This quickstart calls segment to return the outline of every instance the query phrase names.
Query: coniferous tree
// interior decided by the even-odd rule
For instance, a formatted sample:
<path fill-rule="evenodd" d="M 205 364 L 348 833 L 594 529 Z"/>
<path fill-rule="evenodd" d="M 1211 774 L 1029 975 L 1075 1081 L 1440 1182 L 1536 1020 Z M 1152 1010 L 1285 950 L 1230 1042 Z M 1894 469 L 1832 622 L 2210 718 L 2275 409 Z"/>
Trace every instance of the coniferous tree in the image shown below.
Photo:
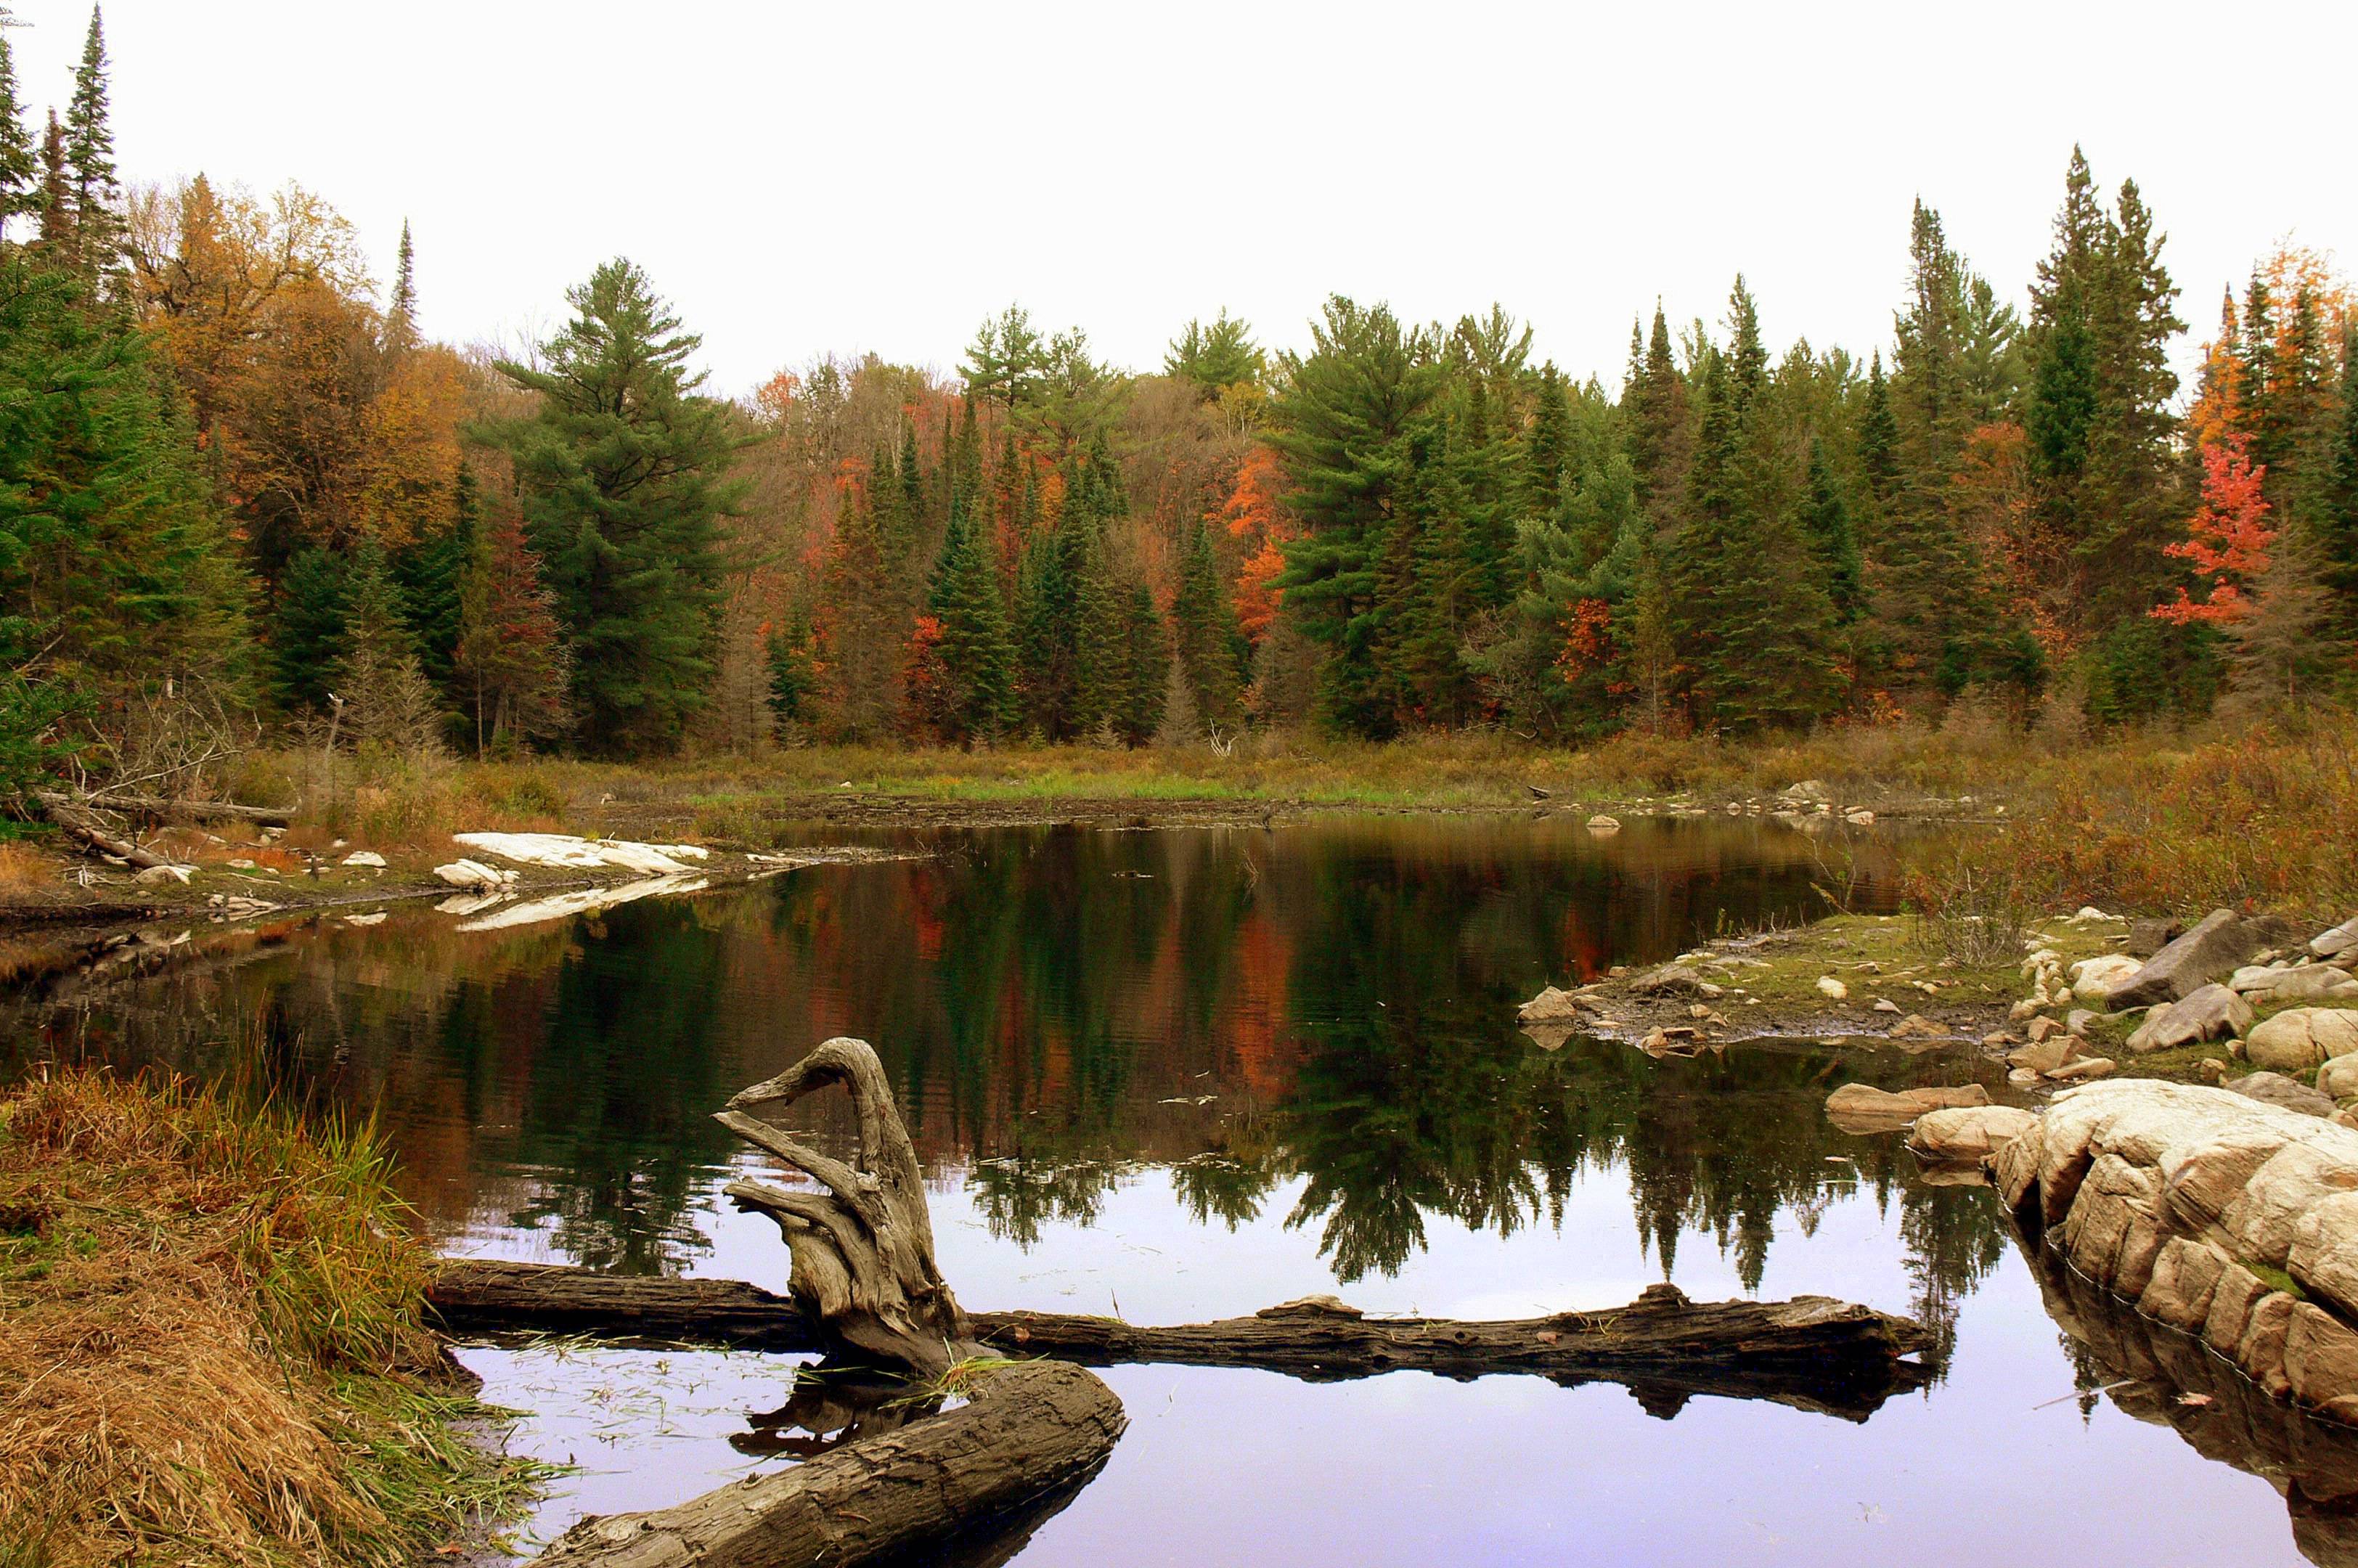
<path fill-rule="evenodd" d="M 397 250 L 395 283 L 386 317 L 386 336 L 388 343 L 396 348 L 413 347 L 419 341 L 416 322 L 417 301 L 415 276 L 415 254 L 410 224 L 405 218 Z"/>
<path fill-rule="evenodd" d="M 2331 596 L 2331 615 L 2340 636 L 2349 646 L 2344 649 L 2344 659 L 2358 657 L 2358 330 L 2345 339 L 2340 403 L 2340 420 L 2330 483 L 2319 511 L 2318 571 L 2322 584 Z"/>
<path fill-rule="evenodd" d="M 76 229 L 70 175 L 67 163 L 64 129 L 53 109 L 48 115 L 39 157 L 41 185 L 34 202 L 38 220 L 36 243 L 46 259 L 63 265 L 73 265 L 76 244 Z"/>
<path fill-rule="evenodd" d="M 99 8 L 93 6 L 64 124 L 63 157 L 70 179 L 74 225 L 72 259 L 87 274 L 93 276 L 109 276 L 119 266 L 124 235 L 121 190 L 108 113 L 107 65 Z"/>
<path fill-rule="evenodd" d="M 337 660 L 346 644 L 350 601 L 344 557 L 316 546 L 298 552 L 279 575 L 269 641 L 277 697 L 282 706 L 292 711 L 324 711 Z"/>
<path fill-rule="evenodd" d="M 1562 504 L 1568 438 L 1568 418 L 1563 378 L 1551 360 L 1541 366 L 1531 427 L 1524 449 L 1521 482 L 1521 504 L 1524 517 L 1552 517 Z"/>
<path fill-rule="evenodd" d="M 35 141 L 25 117 L 12 49 L 5 27 L 0 27 L 0 242 L 11 237 L 8 225 L 16 218 L 37 215 L 41 208 L 40 166 Z"/>
<path fill-rule="evenodd" d="M 1846 502 L 1829 468 L 1822 440 L 1812 440 L 1807 472 L 1807 500 L 1802 519 L 1836 627 L 1846 627 L 1858 621 L 1863 611 L 1863 565 L 1856 533 Z"/>
<path fill-rule="evenodd" d="M 1232 602 L 1220 579 L 1208 533 L 1200 521 L 1191 526 L 1182 557 L 1172 617 L 1177 663 L 1198 721 L 1228 730 L 1236 724 L 1239 685 L 1239 649 L 1243 641 L 1236 623 Z"/>
<path fill-rule="evenodd" d="M 1404 461 L 1404 436 L 1443 390 L 1445 375 L 1428 334 L 1404 329 L 1387 307 L 1363 308 L 1339 295 L 1327 301 L 1309 356 L 1285 355 L 1283 394 L 1273 403 L 1268 441 L 1285 460 L 1297 486 L 1292 503 L 1303 532 L 1284 545 L 1286 568 L 1277 580 L 1289 618 L 1330 654 L 1322 679 L 1321 699 L 1327 719 L 1346 730 L 1380 734 L 1391 722 L 1390 680 L 1374 663 L 1375 566 L 1382 556 Z"/>
<path fill-rule="evenodd" d="M 516 385 L 541 395 L 535 416 L 493 427 L 491 434 L 512 453 L 533 546 L 543 558 L 574 654 L 575 703 L 585 745 L 601 752 L 648 752 L 670 749 L 705 705 L 711 678 L 719 603 L 719 519 L 737 505 L 744 488 L 726 471 L 737 447 L 725 406 L 697 393 L 702 378 L 686 368 L 702 340 L 685 332 L 637 266 L 617 258 L 568 294 L 577 317 L 544 347 L 545 370 L 505 362 L 498 368 Z"/>
<path fill-rule="evenodd" d="M 467 690 L 474 714 L 477 751 L 559 738 L 569 727 L 570 654 L 563 641 L 555 596 L 543 581 L 541 559 L 531 549 L 520 513 L 503 505 L 488 527 L 478 527 L 462 602 L 462 632 L 454 655 L 457 673 Z"/>
<path fill-rule="evenodd" d="M 774 725 L 780 729 L 807 723 L 813 717 L 812 699 L 817 688 L 817 650 L 813 628 L 806 613 L 797 608 L 766 636 L 763 652 L 767 676 L 765 699 Z"/>
<path fill-rule="evenodd" d="M 400 591 L 383 551 L 373 545 L 359 552 L 351 568 L 344 647 L 332 675 L 334 697 L 342 700 L 341 730 L 357 746 L 403 760 L 440 755 L 441 707 L 419 665 L 414 640 L 403 618 Z"/>
<path fill-rule="evenodd" d="M 476 555 L 476 534 L 480 504 L 478 486 L 471 470 L 462 464 L 454 485 L 448 524 L 436 532 L 411 540 L 389 553 L 391 568 L 401 594 L 403 616 L 415 639 L 421 667 L 437 690 L 452 691 L 458 645 L 463 631 L 463 601 L 468 575 Z"/>
<path fill-rule="evenodd" d="M 948 519 L 922 628 L 929 644 L 921 652 L 932 664 L 925 677 L 936 689 L 926 694 L 930 715 L 945 739 L 965 742 L 997 738 L 1016 717 L 1014 662 L 997 570 L 987 544 L 960 511 Z"/>
<path fill-rule="evenodd" d="M 1112 717 L 1114 731 L 1125 744 L 1134 747 L 1150 741 L 1162 725 L 1172 665 L 1165 627 L 1147 584 L 1136 581 L 1128 591 L 1121 611 L 1122 685 L 1120 701 Z"/>
<path fill-rule="evenodd" d="M 1210 325 L 1191 319 L 1180 336 L 1169 344 L 1164 360 L 1164 373 L 1194 384 L 1199 398 L 1209 400 L 1235 384 L 1259 383 L 1265 370 L 1265 355 L 1253 342 L 1248 323 L 1231 319 L 1224 308 Z"/>

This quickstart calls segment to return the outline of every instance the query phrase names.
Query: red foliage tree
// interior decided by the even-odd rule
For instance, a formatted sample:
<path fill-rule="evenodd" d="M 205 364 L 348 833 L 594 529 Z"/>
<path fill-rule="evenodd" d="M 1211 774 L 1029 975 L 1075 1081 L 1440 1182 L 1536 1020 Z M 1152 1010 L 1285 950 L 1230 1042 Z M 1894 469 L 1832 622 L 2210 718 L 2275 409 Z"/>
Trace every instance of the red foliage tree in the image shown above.
<path fill-rule="evenodd" d="M 2261 492 L 2267 468 L 2250 462 L 2247 436 L 2232 432 L 2202 447 L 2201 505 L 2189 524 L 2189 538 L 2164 547 L 2168 555 L 2191 562 L 2196 572 L 2210 581 L 2207 598 L 2197 601 L 2180 587 L 2175 601 L 2154 608 L 2152 616 L 2174 623 L 2201 622 L 2225 624 L 2246 619 L 2254 609 L 2244 587 L 2266 572 L 2277 531 L 2265 521 L 2270 509 Z"/>

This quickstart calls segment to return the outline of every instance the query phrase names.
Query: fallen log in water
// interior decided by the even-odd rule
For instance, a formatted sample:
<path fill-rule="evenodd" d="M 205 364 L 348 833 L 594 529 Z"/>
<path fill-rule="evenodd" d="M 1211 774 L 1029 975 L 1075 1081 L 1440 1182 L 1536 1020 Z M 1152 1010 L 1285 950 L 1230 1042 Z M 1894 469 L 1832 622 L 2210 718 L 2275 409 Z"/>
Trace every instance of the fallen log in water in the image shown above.
<path fill-rule="evenodd" d="M 837 1568 L 999 1523 L 1040 1498 L 1075 1486 L 1101 1465 L 1127 1423 L 1120 1401 L 1103 1382 L 1078 1368 L 1047 1360 L 993 1367 L 962 1382 L 968 1403 L 743 1484 L 720 1487 L 671 1509 L 585 1519 L 535 1562 L 537 1568 L 676 1568 L 719 1563 L 742 1568 Z"/>
<path fill-rule="evenodd" d="M 1250 1317 L 1166 1327 L 1141 1326 L 1106 1317 L 1026 1312 L 968 1313 L 973 1339 L 1010 1357 L 1044 1357 L 1091 1365 L 1160 1362 L 1266 1369 L 1321 1381 L 1413 1368 L 1460 1379 L 1510 1372 L 1538 1374 L 1569 1384 L 1602 1379 L 1628 1384 L 1659 1414 L 1694 1395 L 1760 1399 L 1862 1421 L 1893 1393 L 1922 1385 L 1927 1369 L 1900 1358 L 1929 1346 L 1930 1337 L 1915 1321 L 1817 1296 L 1781 1302 L 1692 1303 L 1672 1287 L 1658 1284 L 1628 1307 L 1508 1322 L 1368 1318 L 1339 1303 L 1295 1303 Z M 428 1303 L 446 1326 L 457 1332 L 524 1332 L 784 1350 L 821 1350 L 827 1340 L 791 1301 L 741 1281 L 613 1277 L 564 1266 L 468 1260 L 446 1263 L 427 1292 Z"/>

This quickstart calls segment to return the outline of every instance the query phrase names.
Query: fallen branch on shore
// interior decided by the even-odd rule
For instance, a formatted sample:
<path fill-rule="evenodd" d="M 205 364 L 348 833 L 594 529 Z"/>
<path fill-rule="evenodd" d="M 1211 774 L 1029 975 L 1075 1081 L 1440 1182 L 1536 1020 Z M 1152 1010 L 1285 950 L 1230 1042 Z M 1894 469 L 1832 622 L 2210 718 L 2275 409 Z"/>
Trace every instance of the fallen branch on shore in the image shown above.
<path fill-rule="evenodd" d="M 167 798 L 134 794 L 103 792 L 88 796 L 88 806 L 159 820 L 188 819 L 233 820 L 265 826 L 288 826 L 292 820 L 293 808 L 257 807 L 233 803 Z"/>
<path fill-rule="evenodd" d="M 33 797 L 51 821 L 87 848 L 146 870 L 170 864 L 167 858 L 118 837 L 85 806 L 62 794 L 38 791 Z"/>

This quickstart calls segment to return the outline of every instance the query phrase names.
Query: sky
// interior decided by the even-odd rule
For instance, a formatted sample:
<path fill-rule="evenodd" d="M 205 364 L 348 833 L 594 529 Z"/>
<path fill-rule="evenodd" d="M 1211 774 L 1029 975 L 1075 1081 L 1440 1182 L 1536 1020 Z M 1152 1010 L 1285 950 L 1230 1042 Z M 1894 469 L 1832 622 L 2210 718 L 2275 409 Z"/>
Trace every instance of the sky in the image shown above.
<path fill-rule="evenodd" d="M 1083 326 L 1100 358 L 1149 370 L 1186 319 L 1229 308 L 1271 347 L 1303 347 L 1321 300 L 1338 291 L 1422 321 L 1505 306 L 1536 329 L 1535 354 L 1617 387 L 1635 314 L 1721 321 L 1733 276 L 1747 276 L 1771 343 L 1886 344 L 1904 282 L 1909 204 L 1920 194 L 1974 266 L 2022 304 L 2077 141 L 2106 187 L 2132 176 L 2160 219 L 2190 333 L 2180 366 L 2216 323 L 2221 288 L 2285 236 L 2358 264 L 2358 201 L 2347 95 L 2358 5 L 2278 4 L 2241 12 L 2169 4 L 1792 5 L 1260 5 L 577 4 L 112 0 L 104 6 L 118 155 L 127 180 L 208 177 L 265 191 L 294 179 L 349 216 L 387 276 L 402 222 L 414 225 L 424 329 L 458 344 L 544 336 L 564 318 L 564 290 L 615 254 L 641 263 L 703 343 L 710 390 L 734 395 L 827 351 L 952 369 L 983 318 L 1020 301 L 1041 327 Z M 84 0 L 11 0 L 21 92 L 36 109 L 64 103 L 90 11 Z"/>

